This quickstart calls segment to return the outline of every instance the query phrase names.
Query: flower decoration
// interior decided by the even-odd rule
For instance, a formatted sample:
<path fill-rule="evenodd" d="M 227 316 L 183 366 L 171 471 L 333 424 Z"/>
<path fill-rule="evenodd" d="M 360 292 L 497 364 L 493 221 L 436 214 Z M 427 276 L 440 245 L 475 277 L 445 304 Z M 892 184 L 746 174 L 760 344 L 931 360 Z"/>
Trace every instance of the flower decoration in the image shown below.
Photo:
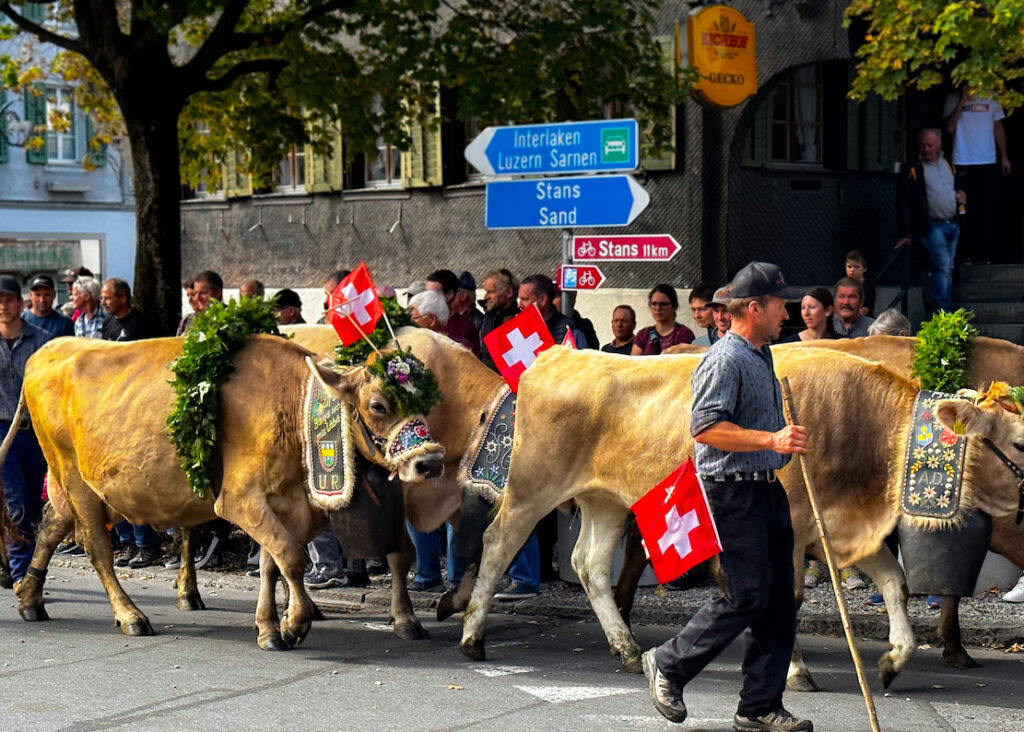
<path fill-rule="evenodd" d="M 410 352 L 396 349 L 382 354 L 375 358 L 368 359 L 367 366 L 370 372 L 380 380 L 383 390 L 392 403 L 399 416 L 418 414 L 427 415 L 432 407 L 441 401 L 442 395 L 435 376 L 421 361 Z"/>

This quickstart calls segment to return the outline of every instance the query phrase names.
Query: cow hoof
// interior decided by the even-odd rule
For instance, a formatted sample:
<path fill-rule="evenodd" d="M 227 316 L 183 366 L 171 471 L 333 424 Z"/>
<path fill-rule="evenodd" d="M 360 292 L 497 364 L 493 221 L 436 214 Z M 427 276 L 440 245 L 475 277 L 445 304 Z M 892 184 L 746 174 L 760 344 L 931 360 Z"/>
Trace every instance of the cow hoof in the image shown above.
<path fill-rule="evenodd" d="M 121 630 L 123 634 L 130 636 L 151 636 L 155 635 L 153 628 L 147 619 L 135 620 L 127 622 L 121 624 Z"/>
<path fill-rule="evenodd" d="M 287 651 L 293 648 L 279 635 L 271 635 L 269 636 L 262 636 L 258 638 L 258 644 L 261 649 L 267 651 Z"/>
<path fill-rule="evenodd" d="M 19 613 L 25 622 L 37 622 L 49 620 L 49 617 L 43 605 L 34 605 L 30 606 L 19 607 Z"/>
<path fill-rule="evenodd" d="M 948 653 L 943 653 L 943 659 L 946 665 L 955 669 L 964 669 L 979 668 L 980 664 L 970 657 L 965 650 L 961 649 L 959 651 Z"/>
<path fill-rule="evenodd" d="M 192 611 L 205 610 L 206 606 L 198 590 L 196 591 L 179 595 L 176 601 L 176 607 L 182 611 Z"/>
<path fill-rule="evenodd" d="M 429 636 L 427 632 L 418 621 L 413 621 L 395 624 L 394 632 L 397 637 L 404 640 L 421 640 L 428 639 Z"/>
<path fill-rule="evenodd" d="M 304 640 L 308 633 L 309 628 L 309 624 L 306 624 L 304 628 L 299 628 L 292 630 L 286 629 L 282 629 L 281 635 L 285 643 L 289 644 L 291 648 L 297 646 Z"/>
<path fill-rule="evenodd" d="M 805 692 L 816 692 L 820 690 L 816 683 L 810 675 L 799 675 L 787 677 L 786 689 L 790 691 Z"/>
<path fill-rule="evenodd" d="M 455 614 L 458 610 L 456 607 L 456 594 L 455 590 L 448 590 L 439 598 L 436 610 L 436 620 L 443 621 Z"/>
<path fill-rule="evenodd" d="M 879 677 L 884 688 L 888 688 L 894 678 L 898 675 L 898 671 L 894 667 L 893 661 L 888 655 L 884 655 L 879 662 Z"/>
<path fill-rule="evenodd" d="M 312 602 L 313 607 L 313 611 L 312 618 L 313 621 L 325 621 L 325 617 L 319 606 Z"/>
<path fill-rule="evenodd" d="M 627 654 L 621 654 L 621 662 L 623 670 L 628 673 L 637 674 L 641 674 L 643 671 L 641 661 L 640 653 L 631 651 Z"/>
<path fill-rule="evenodd" d="M 485 661 L 486 657 L 484 647 L 482 640 L 476 641 L 463 641 L 460 645 L 460 649 L 464 656 L 473 661 Z"/>

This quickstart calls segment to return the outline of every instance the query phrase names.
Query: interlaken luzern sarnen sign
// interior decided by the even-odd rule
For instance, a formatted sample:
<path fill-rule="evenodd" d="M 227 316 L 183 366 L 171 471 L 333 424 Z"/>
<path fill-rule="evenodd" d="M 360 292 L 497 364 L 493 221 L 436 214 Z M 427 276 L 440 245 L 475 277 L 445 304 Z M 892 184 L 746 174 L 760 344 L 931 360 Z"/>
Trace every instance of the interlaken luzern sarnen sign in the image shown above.
<path fill-rule="evenodd" d="M 735 106 L 757 92 L 755 36 L 755 26 L 736 10 L 722 5 L 713 5 L 694 10 L 688 18 L 688 44 L 690 65 L 698 70 L 700 79 L 695 89 L 700 98 L 711 105 L 723 107 Z"/>

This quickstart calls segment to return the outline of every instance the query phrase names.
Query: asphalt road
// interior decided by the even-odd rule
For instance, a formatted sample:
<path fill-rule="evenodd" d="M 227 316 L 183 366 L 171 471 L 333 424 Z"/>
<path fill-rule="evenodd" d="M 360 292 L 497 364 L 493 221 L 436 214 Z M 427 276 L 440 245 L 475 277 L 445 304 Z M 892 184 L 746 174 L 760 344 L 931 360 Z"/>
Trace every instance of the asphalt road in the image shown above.
<path fill-rule="evenodd" d="M 255 593 L 236 587 L 202 587 L 208 611 L 178 612 L 169 582 L 151 577 L 124 579 L 124 586 L 150 618 L 158 636 L 130 639 L 114 629 L 106 596 L 92 571 L 53 566 L 47 583 L 49 622 L 29 625 L 19 618 L 12 592 L 0 590 L 0 726 L 5 730 L 347 730 L 581 730 L 668 729 L 676 727 L 661 718 L 650 704 L 643 677 L 620 672 L 617 660 L 610 657 L 601 630 L 594 622 L 492 614 L 489 622 L 487 663 L 470 663 L 458 653 L 459 623 L 423 620 L 432 638 L 414 642 L 395 639 L 380 612 L 328 613 L 299 649 L 282 654 L 259 651 L 252 626 Z M 921 649 L 887 695 L 871 677 L 883 730 L 1024 730 L 1024 655 L 978 650 L 973 653 L 984 667 L 966 673 L 945 668 L 936 649 Z M 844 640 L 801 635 L 806 657 L 823 692 L 786 695 L 790 710 L 815 721 L 817 730 L 868 731 L 868 721 Z M 738 642 L 685 690 L 691 716 L 682 729 L 729 730 L 738 692 L 741 646 Z M 638 641 L 650 646 L 675 632 L 668 627 L 636 627 Z M 859 644 L 866 663 L 873 667 L 885 644 L 872 641 Z"/>

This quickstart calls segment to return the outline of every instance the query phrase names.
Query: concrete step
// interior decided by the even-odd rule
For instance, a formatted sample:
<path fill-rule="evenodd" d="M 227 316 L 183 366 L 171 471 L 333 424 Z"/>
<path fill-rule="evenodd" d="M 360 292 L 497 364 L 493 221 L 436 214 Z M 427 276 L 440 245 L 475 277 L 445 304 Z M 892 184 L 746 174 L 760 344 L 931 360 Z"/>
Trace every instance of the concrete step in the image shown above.
<path fill-rule="evenodd" d="M 963 265 L 958 268 L 959 277 L 961 282 L 1011 282 L 1018 283 L 1024 288 L 1024 265 L 991 264 L 993 265 Z"/>
<path fill-rule="evenodd" d="M 975 323 L 981 335 L 993 338 L 1000 338 L 1020 345 L 1024 345 L 1024 324 L 995 324 Z"/>
<path fill-rule="evenodd" d="M 981 323 L 1000 324 L 1013 324 L 1024 323 L 1024 302 L 966 302 L 953 300 L 952 307 L 956 309 L 961 307 L 974 312 L 975 318 L 971 321 L 976 326 Z"/>
<path fill-rule="evenodd" d="M 976 302 L 1024 302 L 1024 283 L 1010 282 L 999 282 L 995 281 L 989 282 L 975 281 L 965 282 L 961 281 L 953 286 L 952 297 L 953 301 L 965 303 Z"/>

